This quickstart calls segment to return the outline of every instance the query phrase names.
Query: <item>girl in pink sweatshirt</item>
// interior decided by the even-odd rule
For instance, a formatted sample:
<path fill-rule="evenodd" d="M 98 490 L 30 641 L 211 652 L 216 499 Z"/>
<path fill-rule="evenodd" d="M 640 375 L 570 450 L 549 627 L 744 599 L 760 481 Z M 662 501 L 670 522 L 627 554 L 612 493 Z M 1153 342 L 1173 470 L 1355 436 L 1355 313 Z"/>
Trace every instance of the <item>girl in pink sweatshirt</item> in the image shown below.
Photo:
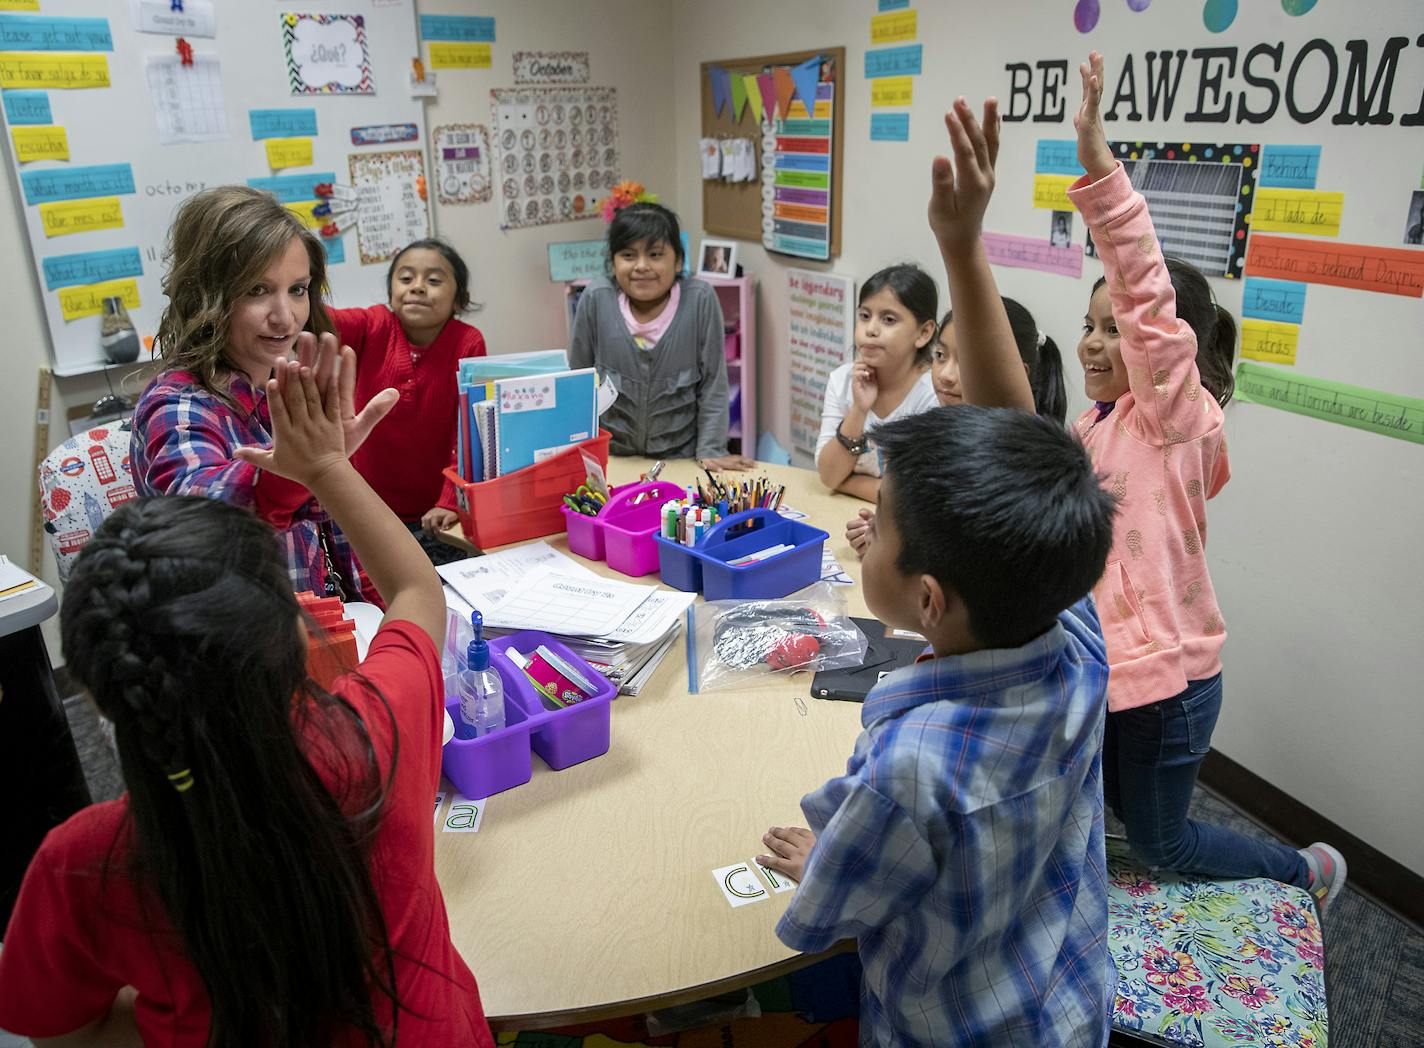
<path fill-rule="evenodd" d="M 1103 78 L 1100 54 L 1081 67 L 1084 98 L 1075 120 L 1080 161 L 1087 173 L 1068 193 L 1090 228 L 1106 273 L 1092 292 L 1078 349 L 1087 395 L 1096 403 L 1076 421 L 1076 429 L 1119 507 L 1107 568 L 1095 591 L 1111 666 L 1103 766 L 1105 800 L 1126 825 L 1130 845 L 1151 866 L 1221 877 L 1266 876 L 1311 890 L 1322 907 L 1345 883 L 1345 862 L 1334 848 L 1320 843 L 1299 851 L 1188 819 L 1189 801 L 1221 707 L 1224 624 L 1206 562 L 1206 504 L 1230 479 L 1222 406 L 1231 396 L 1236 324 L 1216 302 L 1202 273 L 1186 262 L 1164 259 L 1144 200 L 1108 147 L 1099 112 Z"/>

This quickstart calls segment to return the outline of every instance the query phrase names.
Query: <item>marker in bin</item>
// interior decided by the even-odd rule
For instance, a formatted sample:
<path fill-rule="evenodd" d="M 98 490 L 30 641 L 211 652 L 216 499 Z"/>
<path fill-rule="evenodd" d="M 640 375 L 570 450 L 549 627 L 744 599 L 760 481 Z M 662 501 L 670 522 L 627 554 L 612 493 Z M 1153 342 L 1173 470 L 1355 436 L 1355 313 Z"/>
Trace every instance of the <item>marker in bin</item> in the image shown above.
<path fill-rule="evenodd" d="M 662 511 L 660 535 L 686 546 L 692 546 L 700 542 L 710 528 L 722 518 L 715 506 L 702 504 L 694 498 L 690 500 L 672 500 L 664 503 Z"/>
<path fill-rule="evenodd" d="M 736 567 L 743 567 L 769 559 L 782 553 L 789 552 L 797 548 L 791 544 L 781 544 L 760 550 L 734 561 L 729 562 L 729 566 Z"/>

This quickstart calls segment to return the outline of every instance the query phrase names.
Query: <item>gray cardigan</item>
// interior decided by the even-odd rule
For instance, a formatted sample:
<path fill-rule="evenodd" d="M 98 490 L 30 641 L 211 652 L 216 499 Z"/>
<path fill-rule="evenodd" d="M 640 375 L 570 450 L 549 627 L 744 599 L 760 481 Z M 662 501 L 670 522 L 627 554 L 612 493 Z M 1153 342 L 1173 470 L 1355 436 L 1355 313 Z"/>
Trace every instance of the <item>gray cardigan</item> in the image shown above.
<path fill-rule="evenodd" d="M 569 352 L 571 368 L 594 367 L 618 389 L 617 402 L 602 416 L 601 425 L 612 433 L 612 453 L 660 458 L 716 457 L 727 454 L 728 410 L 728 384 L 724 350 L 723 316 L 715 290 L 703 281 L 682 277 L 677 313 L 659 342 L 649 350 L 640 349 L 629 333 L 619 307 L 617 286 L 607 277 L 591 281 L 579 300 Z"/>

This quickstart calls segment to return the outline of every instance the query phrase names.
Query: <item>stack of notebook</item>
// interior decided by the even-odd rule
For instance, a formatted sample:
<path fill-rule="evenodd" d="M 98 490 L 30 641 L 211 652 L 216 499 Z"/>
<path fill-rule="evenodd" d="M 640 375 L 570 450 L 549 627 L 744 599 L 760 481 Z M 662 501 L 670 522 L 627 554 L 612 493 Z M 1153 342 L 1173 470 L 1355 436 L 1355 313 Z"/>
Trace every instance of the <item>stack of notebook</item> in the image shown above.
<path fill-rule="evenodd" d="M 516 472 L 570 446 L 592 439 L 598 433 L 598 381 L 594 369 L 569 370 L 565 350 L 466 359 L 460 363 L 457 467 L 465 480 L 477 483 Z"/>

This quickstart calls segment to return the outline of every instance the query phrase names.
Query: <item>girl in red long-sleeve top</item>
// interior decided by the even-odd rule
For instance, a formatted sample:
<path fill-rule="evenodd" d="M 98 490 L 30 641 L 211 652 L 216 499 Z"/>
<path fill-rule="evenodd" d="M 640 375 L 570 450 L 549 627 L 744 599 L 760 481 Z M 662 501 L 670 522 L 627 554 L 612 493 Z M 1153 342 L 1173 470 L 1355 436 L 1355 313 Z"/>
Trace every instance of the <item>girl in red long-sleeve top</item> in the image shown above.
<path fill-rule="evenodd" d="M 468 266 L 453 247 L 437 239 L 422 239 L 404 247 L 391 262 L 387 278 L 389 303 L 329 311 L 342 343 L 355 349 L 358 361 L 356 404 L 386 388 L 395 388 L 401 396 L 379 432 L 353 455 L 353 464 L 438 563 L 461 556 L 453 548 L 439 543 L 435 536 L 457 522 L 455 491 L 441 471 L 455 464 L 458 360 L 487 354 L 482 332 L 456 317 L 470 307 Z"/>

